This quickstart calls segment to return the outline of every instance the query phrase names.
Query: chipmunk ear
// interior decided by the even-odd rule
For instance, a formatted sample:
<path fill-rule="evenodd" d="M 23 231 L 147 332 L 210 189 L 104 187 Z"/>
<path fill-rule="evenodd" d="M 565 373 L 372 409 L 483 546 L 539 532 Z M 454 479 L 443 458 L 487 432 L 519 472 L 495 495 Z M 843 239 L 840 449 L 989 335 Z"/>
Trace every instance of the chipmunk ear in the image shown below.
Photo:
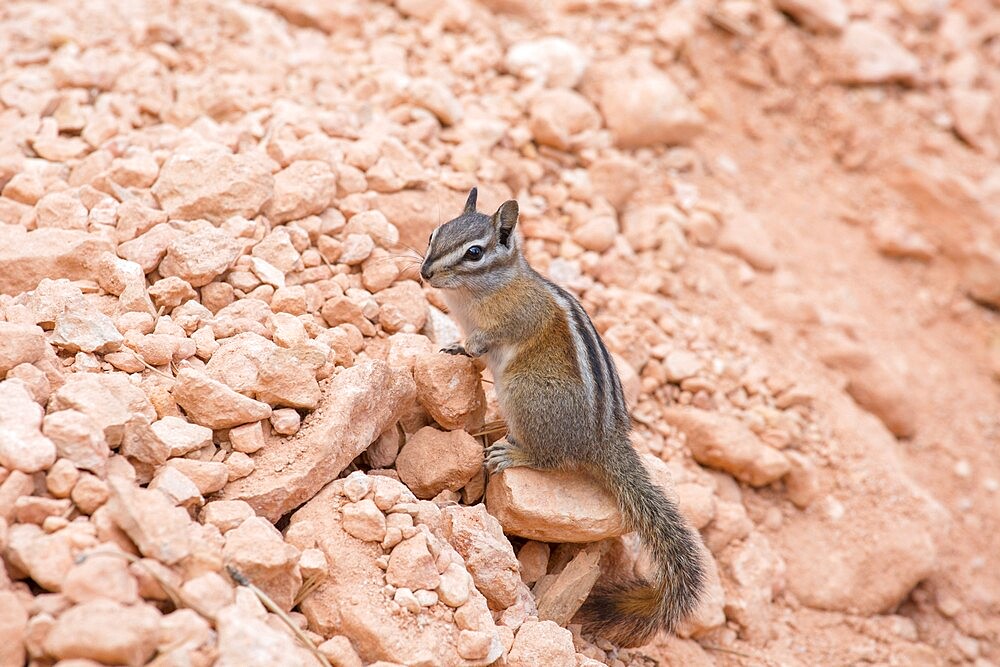
<path fill-rule="evenodd" d="M 508 200 L 501 205 L 493 217 L 493 221 L 498 233 L 500 243 L 508 248 L 510 237 L 518 220 L 519 208 L 516 200 Z"/>
<path fill-rule="evenodd" d="M 464 207 L 463 214 L 473 213 L 476 211 L 477 199 L 478 191 L 477 193 L 477 188 L 473 187 L 470 191 L 466 202 Z"/>

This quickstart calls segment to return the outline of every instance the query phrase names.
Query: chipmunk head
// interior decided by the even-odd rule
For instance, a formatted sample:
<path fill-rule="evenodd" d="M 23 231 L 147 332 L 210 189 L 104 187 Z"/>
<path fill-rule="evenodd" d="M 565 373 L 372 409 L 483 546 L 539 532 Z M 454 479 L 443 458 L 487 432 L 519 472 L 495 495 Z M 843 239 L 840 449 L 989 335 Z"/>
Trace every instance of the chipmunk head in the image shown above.
<path fill-rule="evenodd" d="M 520 259 L 514 228 L 518 220 L 518 203 L 512 199 L 504 202 L 492 216 L 476 212 L 477 188 L 472 188 L 462 214 L 436 228 L 431 235 L 420 273 L 432 286 L 448 289 L 487 289 L 501 285 L 515 270 Z"/>

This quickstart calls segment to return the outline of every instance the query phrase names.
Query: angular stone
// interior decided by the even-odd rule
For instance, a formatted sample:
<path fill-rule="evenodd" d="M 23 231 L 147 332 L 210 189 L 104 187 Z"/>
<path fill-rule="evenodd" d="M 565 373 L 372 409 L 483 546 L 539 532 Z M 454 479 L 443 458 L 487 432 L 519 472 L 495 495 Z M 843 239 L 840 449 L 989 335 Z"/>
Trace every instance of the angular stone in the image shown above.
<path fill-rule="evenodd" d="M 193 287 L 202 287 L 227 271 L 240 255 L 243 248 L 242 243 L 223 230 L 207 227 L 173 240 L 167 246 L 165 255 L 159 265 L 159 273 L 165 277 L 175 276 L 185 281 Z"/>
<path fill-rule="evenodd" d="M 847 25 L 849 18 L 848 8 L 842 0 L 778 0 L 774 3 L 779 9 L 789 14 L 808 28 L 817 32 L 838 33 Z"/>
<path fill-rule="evenodd" d="M 123 478 L 111 475 L 107 481 L 110 491 L 109 504 L 110 516 L 116 525 L 123 530 L 136 545 L 144 556 L 155 558 L 168 566 L 177 563 L 191 553 L 191 545 L 188 533 L 190 518 L 186 510 L 174 506 L 170 499 L 159 491 L 140 488 Z"/>
<path fill-rule="evenodd" d="M 0 465 L 10 469 L 31 473 L 47 469 L 56 461 L 56 447 L 50 439 L 42 434 L 41 428 L 43 415 L 43 408 L 36 403 L 23 382 L 14 378 L 0 383 Z"/>
<path fill-rule="evenodd" d="M 865 84 L 877 84 L 895 82 L 914 84 L 921 75 L 921 62 L 916 56 L 904 47 L 889 33 L 867 21 L 853 21 L 846 28 L 841 36 L 838 79 L 844 83 Z"/>
<path fill-rule="evenodd" d="M 328 164 L 317 160 L 299 160 L 274 175 L 274 195 L 264 208 L 264 212 L 273 224 L 278 224 L 321 213 L 329 206 L 332 199 L 336 194 L 336 177 Z"/>
<path fill-rule="evenodd" d="M 537 600 L 539 620 L 550 620 L 562 626 L 566 625 L 583 604 L 601 574 L 600 561 L 603 549 L 596 545 L 591 545 L 579 552 L 544 590 Z"/>
<path fill-rule="evenodd" d="M 443 490 L 458 491 L 482 468 L 482 447 L 478 441 L 466 432 L 461 430 L 445 432 L 429 427 L 424 427 L 411 436 L 396 458 L 396 467 L 401 481 L 408 486 L 418 498 L 431 499 Z"/>
<path fill-rule="evenodd" d="M 417 533 L 413 537 L 404 540 L 394 548 L 391 554 L 386 572 L 386 581 L 393 586 L 408 588 L 412 590 L 419 589 L 432 590 L 438 587 L 441 579 L 434 559 L 428 550 L 426 536 L 422 533 Z"/>
<path fill-rule="evenodd" d="M 145 664 L 156 651 L 160 614 L 155 608 L 149 605 L 125 606 L 110 600 L 98 599 L 75 606 L 60 616 L 45 639 L 45 651 L 58 660 L 87 659 L 106 664 L 137 666 Z"/>
<path fill-rule="evenodd" d="M 309 498 L 331 481 L 383 431 L 398 420 L 400 415 L 411 407 L 414 401 L 415 385 L 407 372 L 392 370 L 384 362 L 368 361 L 342 371 L 323 387 L 323 395 L 318 408 L 307 417 L 298 433 L 287 441 L 275 438 L 255 456 L 256 470 L 247 477 L 229 484 L 223 493 L 225 499 L 244 499 L 260 514 L 274 521 Z"/>
<path fill-rule="evenodd" d="M 371 499 L 364 499 L 343 506 L 343 528 L 349 534 L 363 541 L 382 542 L 386 535 L 386 518 Z"/>
<path fill-rule="evenodd" d="M 481 426 L 485 409 L 485 398 L 479 371 L 472 359 L 462 356 L 432 352 L 416 356 L 413 367 L 418 401 L 437 423 L 447 430 L 463 428 L 471 429 Z"/>
<path fill-rule="evenodd" d="M 48 407 L 50 413 L 67 409 L 74 409 L 88 416 L 97 428 L 102 431 L 109 447 L 117 447 L 122 441 L 126 425 L 135 414 L 141 415 L 151 422 L 156 419 L 156 412 L 146 395 L 139 387 L 131 383 L 127 375 L 120 373 L 74 373 L 66 376 L 64 384 L 52 394 Z"/>
<path fill-rule="evenodd" d="M 171 393 L 178 405 L 184 409 L 189 419 L 197 424 L 213 429 L 229 428 L 268 418 L 271 414 L 270 406 L 237 393 L 224 384 L 209 377 L 200 371 L 185 367 L 178 374 L 176 383 Z"/>
<path fill-rule="evenodd" d="M 544 621 L 526 621 L 519 628 L 507 658 L 507 667 L 537 667 L 543 665 L 575 665 L 575 652 L 573 637 L 569 630 L 559 627 L 555 622 L 543 620 Z"/>
<path fill-rule="evenodd" d="M 228 481 L 229 473 L 227 466 L 223 462 L 213 461 L 204 461 L 182 458 L 173 458 L 166 462 L 167 467 L 171 467 L 181 472 L 194 483 L 199 492 L 203 495 L 209 495 L 222 489 Z"/>
<path fill-rule="evenodd" d="M 66 530 L 47 535 L 39 526 L 19 523 L 10 527 L 7 538 L 8 543 L 5 556 L 11 563 L 28 574 L 33 581 L 46 590 L 56 592 L 60 591 L 67 574 L 73 566 L 73 552 L 71 539 Z"/>
<path fill-rule="evenodd" d="M 220 144 L 202 144 L 182 147 L 173 153 L 164 164 L 151 191 L 171 218 L 191 220 L 201 218 L 220 223 L 233 216 L 241 216 L 248 219 L 253 218 L 273 195 L 274 181 L 267 158 L 257 153 L 234 154 Z"/>
<path fill-rule="evenodd" d="M 278 606 L 287 611 L 291 609 L 294 598 L 302 584 L 302 579 L 298 566 L 299 550 L 283 541 L 281 535 L 273 525 L 261 517 L 249 517 L 238 527 L 226 532 L 223 558 L 226 565 L 234 567 L 273 599 Z"/>
<path fill-rule="evenodd" d="M 497 608 L 504 608 L 515 604 L 519 592 L 524 586 L 520 578 L 518 561 L 499 521 L 488 513 L 485 506 L 481 504 L 471 507 L 448 507 L 444 513 L 444 535 L 452 546 L 465 560 L 466 566 L 480 592 Z"/>
<path fill-rule="evenodd" d="M 107 599 L 128 605 L 139 601 L 138 584 L 134 576 L 130 571 L 128 561 L 116 555 L 105 555 L 93 553 L 69 571 L 62 585 L 62 593 L 76 604 L 98 599 Z"/>
<path fill-rule="evenodd" d="M 0 591 L 0 665 L 19 666 L 25 664 L 26 656 L 24 643 L 28 621 L 28 614 L 21 602 L 19 596 L 12 591 Z"/>
<path fill-rule="evenodd" d="M 0 274 L 0 294 L 16 295 L 33 289 L 45 278 L 54 279 L 64 278 L 69 280 L 92 279 L 100 256 L 105 252 L 114 252 L 113 244 L 104 237 L 82 231 L 47 228 L 26 232 L 22 226 L 0 224 L 0 264 L 4 269 Z"/>
<path fill-rule="evenodd" d="M 0 322 L 0 378 L 6 375 L 10 370 L 19 365 L 26 363 L 30 364 L 40 359 L 46 351 L 46 342 L 43 330 L 32 324 L 25 324 L 9 322 Z"/>
<path fill-rule="evenodd" d="M 754 486 L 762 486 L 777 480 L 789 471 L 790 465 L 786 457 L 779 451 L 765 444 L 748 428 L 734 418 L 722 414 L 691 408 L 672 408 L 664 411 L 664 419 L 686 435 L 688 447 L 697 462 L 726 471 L 738 479 Z"/>

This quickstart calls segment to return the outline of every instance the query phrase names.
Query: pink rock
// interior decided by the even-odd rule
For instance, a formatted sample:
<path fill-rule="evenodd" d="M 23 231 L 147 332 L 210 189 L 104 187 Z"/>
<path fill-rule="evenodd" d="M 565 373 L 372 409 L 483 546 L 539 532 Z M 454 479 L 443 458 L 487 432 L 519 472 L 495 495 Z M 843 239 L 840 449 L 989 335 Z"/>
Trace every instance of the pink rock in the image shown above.
<path fill-rule="evenodd" d="M 208 502 L 201 512 L 200 519 L 202 523 L 216 526 L 219 530 L 223 534 L 235 528 L 254 515 L 253 509 L 245 501 L 230 501 L 221 500 Z"/>
<path fill-rule="evenodd" d="M 303 581 L 298 566 L 299 550 L 283 541 L 280 533 L 267 520 L 260 517 L 249 517 L 238 527 L 226 532 L 223 558 L 227 566 L 232 566 L 270 596 L 278 606 L 286 610 L 291 609 L 294 597 Z"/>
<path fill-rule="evenodd" d="M 60 616 L 45 640 L 45 651 L 57 659 L 89 659 L 102 663 L 134 666 L 143 665 L 156 651 L 160 614 L 153 606 L 143 604 L 127 607 L 110 600 L 98 599 L 75 606 Z"/>
<path fill-rule="evenodd" d="M 46 475 L 46 489 L 56 498 L 68 498 L 73 488 L 79 479 L 80 474 L 73 462 L 66 458 L 58 458 Z"/>
<path fill-rule="evenodd" d="M 411 436 L 396 459 L 396 467 L 402 482 L 408 486 L 418 498 L 431 499 L 443 490 L 459 491 L 482 467 L 482 447 L 479 442 L 465 431 L 458 430 L 445 432 L 429 427 L 424 427 Z"/>
<path fill-rule="evenodd" d="M 187 605 L 209 617 L 213 617 L 224 607 L 233 603 L 234 599 L 233 585 L 230 580 L 215 572 L 206 572 L 185 582 L 181 588 L 181 592 Z"/>
<path fill-rule="evenodd" d="M 625 57 L 594 68 L 594 79 L 598 102 L 606 123 L 614 136 L 617 145 L 623 148 L 633 148 L 661 143 L 673 144 L 686 143 L 704 130 L 705 118 L 691 103 L 668 75 L 647 60 Z"/>
<path fill-rule="evenodd" d="M 916 56 L 900 44 L 892 35 L 868 21 L 853 21 L 845 28 L 840 41 L 840 71 L 838 78 L 845 83 L 876 84 L 894 82 L 914 84 L 921 75 L 921 62 Z"/>
<path fill-rule="evenodd" d="M 260 154 L 252 153 L 233 154 L 223 146 L 216 144 L 187 145 L 173 153 L 163 166 L 151 191 L 171 218 L 188 220 L 202 218 L 218 223 L 237 215 L 248 219 L 254 217 L 271 197 L 274 186 L 274 179 L 267 159 Z"/>
<path fill-rule="evenodd" d="M 575 665 L 575 652 L 572 633 L 551 621 L 527 621 L 519 627 L 512 647 L 507 657 L 507 666 L 512 667 L 531 667 L 565 665 Z"/>
<path fill-rule="evenodd" d="M 588 59 L 580 47 L 566 38 L 557 36 L 551 36 L 514 43 L 508 50 L 505 59 L 505 65 L 508 70 L 523 78 L 542 81 L 550 88 L 563 88 L 572 89 L 578 84 L 588 64 Z"/>
<path fill-rule="evenodd" d="M 234 451 L 250 454 L 257 452 L 264 447 L 265 443 L 263 428 L 261 422 L 254 423 L 232 428 L 229 433 L 230 442 Z"/>
<path fill-rule="evenodd" d="M 507 533 L 544 542 L 592 542 L 620 535 L 623 527 L 613 498 L 592 480 L 578 473 L 568 472 L 543 472 L 525 468 L 513 468 L 492 477 L 487 487 L 485 502 L 491 514 L 497 518 Z"/>
<path fill-rule="evenodd" d="M 241 452 L 231 452 L 226 458 L 224 463 L 228 472 L 228 481 L 231 482 L 247 477 L 255 470 L 256 466 L 254 460 L 247 455 Z"/>
<path fill-rule="evenodd" d="M 227 486 L 224 492 L 225 499 L 245 499 L 261 515 L 274 520 L 301 504 L 332 480 L 382 432 L 397 421 L 401 413 L 413 404 L 415 387 L 408 372 L 391 370 L 384 362 L 370 361 L 341 371 L 326 387 L 318 408 L 308 416 L 298 434 L 287 442 L 275 440 L 255 456 L 256 470 L 249 476 Z"/>
<path fill-rule="evenodd" d="M 185 411 L 187 415 L 193 422 L 212 429 L 228 428 L 268 418 L 272 410 L 267 404 L 259 402 L 237 393 L 224 384 L 213 379 L 201 372 L 188 368 L 180 371 L 177 376 L 177 382 L 171 393 L 174 399 Z"/>
<path fill-rule="evenodd" d="M 264 208 L 264 212 L 271 221 L 276 224 L 299 219 L 323 212 L 336 194 L 336 177 L 328 164 L 317 160 L 299 160 L 274 175 L 274 194 Z"/>
<path fill-rule="evenodd" d="M 209 495 L 222 489 L 229 480 L 229 471 L 224 463 L 215 461 L 204 461 L 182 458 L 173 458 L 166 462 L 167 467 L 171 467 L 179 471 L 192 481 L 202 495 Z"/>
<path fill-rule="evenodd" d="M 380 306 L 379 321 L 385 331 L 392 333 L 400 331 L 414 333 L 421 330 L 426 322 L 428 305 L 426 298 L 419 284 L 411 280 L 402 280 L 395 285 L 380 292 L 374 297 Z"/>
<path fill-rule="evenodd" d="M 444 534 L 450 544 L 465 560 L 466 566 L 480 592 L 497 608 L 509 607 L 515 603 L 519 592 L 524 586 L 520 578 L 518 561 L 500 523 L 481 504 L 473 507 L 448 507 L 444 513 Z"/>
<path fill-rule="evenodd" d="M 386 537 L 386 518 L 371 499 L 365 499 L 344 505 L 342 509 L 343 517 L 343 528 L 349 534 L 363 541 L 381 542 Z"/>
<path fill-rule="evenodd" d="M 417 533 L 413 537 L 404 540 L 393 549 L 386 572 L 386 581 L 393 586 L 412 589 L 420 589 L 433 590 L 440 584 L 440 576 L 435 561 L 428 550 L 426 536 L 422 533 Z"/>
<path fill-rule="evenodd" d="M 37 222 L 39 228 L 57 228 L 71 230 L 86 230 L 88 223 L 88 210 L 79 199 L 64 191 L 50 193 L 42 197 L 35 206 L 35 211 Z"/>
<path fill-rule="evenodd" d="M 46 348 L 44 333 L 41 328 L 31 324 L 23 324 L 8 322 L 0 322 L 0 377 L 4 376 L 16 366 L 26 363 L 33 363 L 42 357 Z"/>
<path fill-rule="evenodd" d="M 43 435 L 41 429 L 43 410 L 34 400 L 24 383 L 16 379 L 11 379 L 0 383 L 0 466 L 28 473 L 32 473 L 47 469 L 54 463 L 56 456 L 56 447 L 50 439 Z"/>
<path fill-rule="evenodd" d="M 179 457 L 212 444 L 212 430 L 203 426 L 192 424 L 177 417 L 167 416 L 152 423 L 151 428 L 158 438 L 169 447 L 169 457 Z"/>
<path fill-rule="evenodd" d="M 28 620 L 28 615 L 21 602 L 21 598 L 12 591 L 0 591 L 0 665 L 24 665 L 26 657 L 24 643 Z"/>
<path fill-rule="evenodd" d="M 594 107 L 585 97 L 573 91 L 564 89 L 544 90 L 533 99 L 530 109 L 529 126 L 536 142 L 562 150 L 572 150 L 578 141 L 580 134 L 598 129 L 601 124 L 601 116 Z"/>
<path fill-rule="evenodd" d="M 92 279 L 98 259 L 102 253 L 114 251 L 113 244 L 107 239 L 81 231 L 47 228 L 26 232 L 23 227 L 11 225 L 0 225 L 0 266 L 5 267 L 0 277 L 0 294 L 17 294 L 33 289 L 45 278 L 55 279 L 62 278 L 73 280 Z"/>
<path fill-rule="evenodd" d="M 140 235 L 121 244 L 118 249 L 118 254 L 123 258 L 139 265 L 146 274 L 156 269 L 165 256 L 171 243 L 184 236 L 184 232 L 176 227 L 166 223 L 155 225 Z"/>
<path fill-rule="evenodd" d="M 166 253 L 159 265 L 159 272 L 163 277 L 177 276 L 194 287 L 202 287 L 226 271 L 240 255 L 243 249 L 243 244 L 223 230 L 213 228 L 209 226 L 172 241 L 167 245 Z"/>
<path fill-rule="evenodd" d="M 52 344 L 64 351 L 72 353 L 81 352 L 102 354 L 116 351 L 121 348 L 124 339 L 117 329 L 112 319 L 103 313 L 90 309 L 68 309 L 57 318 L 55 329 L 51 338 Z"/>
<path fill-rule="evenodd" d="M 73 409 L 88 416 L 96 427 L 102 432 L 108 445 L 115 448 L 121 443 L 126 425 L 136 413 L 151 421 L 156 420 L 156 412 L 146 395 L 140 388 L 129 381 L 128 376 L 122 373 L 75 373 L 67 376 L 63 385 L 53 393 L 47 409 L 51 413 L 61 410 Z"/>
<path fill-rule="evenodd" d="M 746 210 L 739 209 L 726 217 L 725 223 L 717 239 L 717 244 L 720 249 L 741 258 L 754 268 L 763 271 L 772 271 L 778 266 L 778 253 L 768 232 L 757 216 Z"/>
<path fill-rule="evenodd" d="M 763 486 L 779 479 L 789 471 L 790 465 L 787 458 L 779 451 L 765 444 L 751 431 L 736 419 L 717 413 L 691 408 L 672 408 L 664 411 L 665 420 L 686 435 L 688 448 L 699 463 L 726 471 L 742 481 L 755 486 Z"/>
<path fill-rule="evenodd" d="M 449 430 L 462 428 L 473 429 L 482 425 L 485 408 L 485 399 L 479 370 L 472 359 L 463 356 L 449 355 L 438 352 L 431 352 L 415 357 L 413 369 L 419 403 L 438 424 Z"/>
<path fill-rule="evenodd" d="M 168 497 L 174 505 L 190 510 L 201 506 L 204 500 L 198 488 L 192 480 L 174 467 L 161 467 L 147 486 L 151 490 L 156 490 Z"/>
<path fill-rule="evenodd" d="M 76 604 L 98 599 L 108 599 L 127 605 L 138 602 L 138 583 L 128 567 L 128 561 L 114 554 L 108 555 L 93 552 L 84 560 L 70 569 L 62 585 L 62 593 Z"/>
<path fill-rule="evenodd" d="M 576 554 L 565 567 L 537 598 L 539 620 L 549 620 L 561 625 L 567 624 L 583 604 L 601 574 L 600 562 L 603 550 L 599 545 L 591 545 Z"/>
<path fill-rule="evenodd" d="M 298 645 L 292 635 L 286 631 L 275 629 L 263 620 L 251 616 L 234 605 L 221 609 L 217 616 L 218 648 L 219 657 L 214 667 L 244 667 L 255 664 L 268 665 L 294 664 L 312 667 L 318 664 L 306 650 Z"/>
<path fill-rule="evenodd" d="M 60 591 L 67 574 L 73 565 L 73 551 L 71 539 L 66 530 L 47 535 L 39 526 L 32 524 L 13 524 L 8 531 L 6 557 L 13 564 L 28 575 L 36 584 L 49 591 Z"/>
<path fill-rule="evenodd" d="M 843 0 L 778 0 L 775 5 L 781 10 L 786 12 L 807 27 L 817 32 L 838 33 L 847 25 L 849 18 L 848 10 Z"/>
<path fill-rule="evenodd" d="M 342 635 L 337 635 L 332 637 L 318 646 L 318 650 L 334 664 L 340 667 L 364 667 L 364 664 L 348 638 Z"/>
<path fill-rule="evenodd" d="M 124 478 L 110 475 L 107 482 L 110 490 L 109 506 L 110 515 L 115 524 L 124 531 L 144 555 L 155 558 L 168 566 L 176 563 L 191 554 L 191 545 L 187 530 L 190 520 L 186 510 L 174 506 L 168 497 L 159 491 L 139 488 Z"/>
<path fill-rule="evenodd" d="M 409 96 L 414 103 L 425 108 L 436 116 L 442 125 L 448 126 L 453 125 L 461 120 L 463 112 L 461 104 L 449 88 L 440 81 L 429 78 L 420 78 L 412 81 L 408 89 Z"/>
<path fill-rule="evenodd" d="M 71 492 L 71 499 L 82 513 L 88 515 L 92 514 L 106 502 L 109 496 L 109 488 L 106 482 L 93 475 L 83 473 Z"/>

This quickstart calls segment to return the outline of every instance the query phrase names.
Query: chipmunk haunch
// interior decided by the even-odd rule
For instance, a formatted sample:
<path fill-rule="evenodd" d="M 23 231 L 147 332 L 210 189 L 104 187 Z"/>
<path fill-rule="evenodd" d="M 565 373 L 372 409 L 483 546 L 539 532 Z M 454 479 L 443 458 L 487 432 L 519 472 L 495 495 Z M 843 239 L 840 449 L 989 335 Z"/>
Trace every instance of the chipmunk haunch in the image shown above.
<path fill-rule="evenodd" d="M 433 230 L 420 274 L 431 285 L 442 289 L 445 301 L 467 335 L 463 343 L 442 350 L 449 353 L 484 356 L 493 376 L 498 403 L 510 431 L 507 439 L 487 449 L 486 466 L 494 474 L 511 467 L 572 470 L 591 475 L 613 494 L 628 528 L 637 532 L 656 565 L 652 580 L 600 581 L 578 614 L 586 632 L 600 635 L 620 645 L 636 646 L 647 642 L 658 629 L 671 631 L 695 609 L 704 586 L 705 572 L 697 533 L 686 524 L 677 507 L 654 483 L 629 439 L 631 422 L 617 370 L 589 316 L 573 295 L 536 272 L 523 256 L 515 230 L 519 213 L 516 201 L 505 201 L 492 216 L 477 211 L 477 189 L 471 191 L 462 214 Z"/>

